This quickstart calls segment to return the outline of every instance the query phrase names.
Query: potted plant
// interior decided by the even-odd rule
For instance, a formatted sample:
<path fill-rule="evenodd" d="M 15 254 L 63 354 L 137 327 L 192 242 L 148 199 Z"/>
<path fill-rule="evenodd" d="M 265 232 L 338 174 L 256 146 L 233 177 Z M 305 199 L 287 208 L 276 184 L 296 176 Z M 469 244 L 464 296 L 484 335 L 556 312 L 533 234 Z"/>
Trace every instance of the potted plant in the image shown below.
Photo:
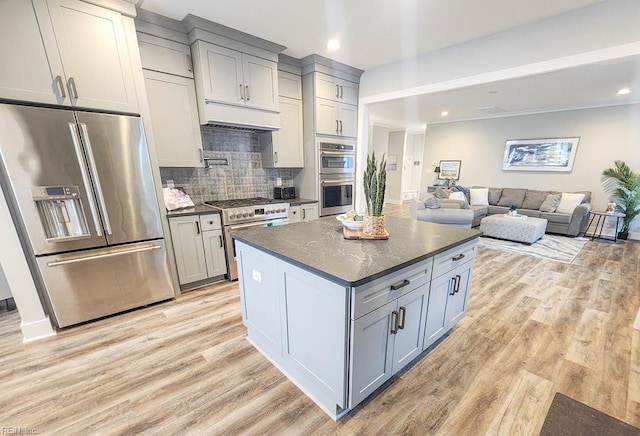
<path fill-rule="evenodd" d="M 509 210 L 508 214 L 512 216 L 516 216 L 518 215 L 517 208 L 515 205 L 511 205 Z"/>
<path fill-rule="evenodd" d="M 366 203 L 366 212 L 364 220 L 363 232 L 367 235 L 373 236 L 386 234 L 385 225 L 385 218 L 382 214 L 386 185 L 386 162 L 384 153 L 378 168 L 374 152 L 371 156 L 367 155 L 367 166 L 364 175 L 364 188 Z"/>
<path fill-rule="evenodd" d="M 633 221 L 640 213 L 640 174 L 634 173 L 625 162 L 617 159 L 614 163 L 614 168 L 605 169 L 602 173 L 601 180 L 605 191 L 610 195 L 612 200 L 616 203 L 615 211 L 625 215 L 622 221 L 622 227 L 618 235 L 618 239 L 627 239 L 630 226 Z"/>

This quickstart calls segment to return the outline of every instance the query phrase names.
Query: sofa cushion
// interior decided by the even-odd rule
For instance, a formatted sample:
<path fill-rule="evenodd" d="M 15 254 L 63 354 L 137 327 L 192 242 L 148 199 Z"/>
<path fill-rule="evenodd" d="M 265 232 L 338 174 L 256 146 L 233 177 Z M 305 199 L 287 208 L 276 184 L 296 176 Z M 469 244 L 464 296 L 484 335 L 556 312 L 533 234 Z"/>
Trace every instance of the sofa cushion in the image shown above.
<path fill-rule="evenodd" d="M 449 199 L 453 199 L 458 200 L 465 201 L 467 200 L 466 197 L 463 192 L 453 192 L 449 195 Z"/>
<path fill-rule="evenodd" d="M 558 213 L 553 213 L 541 212 L 539 218 L 546 219 L 551 223 L 568 224 L 570 223 L 572 217 L 570 214 Z"/>
<path fill-rule="evenodd" d="M 497 205 L 507 207 L 515 206 L 517 208 L 521 207 L 527 190 L 525 189 L 504 188 L 500 199 Z"/>
<path fill-rule="evenodd" d="M 541 212 L 538 210 L 534 210 L 530 209 L 520 208 L 519 210 L 518 208 L 518 213 L 524 215 L 531 217 L 535 217 L 536 218 L 540 217 Z"/>
<path fill-rule="evenodd" d="M 489 192 L 488 188 L 470 188 L 470 205 L 473 206 L 475 205 L 480 206 L 489 206 L 488 198 L 488 194 Z"/>
<path fill-rule="evenodd" d="M 446 199 L 440 199 L 440 203 L 442 208 L 451 208 L 452 204 L 456 206 L 456 208 L 463 209 L 469 209 L 469 204 L 465 201 L 467 200 L 452 199 L 448 198 Z"/>
<path fill-rule="evenodd" d="M 552 193 L 548 194 L 544 201 L 538 209 L 542 212 L 555 212 L 560 202 L 561 194 Z"/>
<path fill-rule="evenodd" d="M 508 212 L 509 211 L 509 207 L 498 206 L 494 206 L 490 205 L 489 207 L 488 205 L 488 214 L 504 214 Z"/>
<path fill-rule="evenodd" d="M 480 205 L 473 205 L 469 208 L 473 211 L 474 215 L 473 214 L 474 219 L 487 215 L 488 211 L 488 206 Z"/>
<path fill-rule="evenodd" d="M 585 196 L 582 201 L 581 204 L 587 203 L 591 203 L 591 192 L 589 191 L 576 191 L 573 193 L 580 194 L 584 194 Z"/>
<path fill-rule="evenodd" d="M 449 224 L 467 227 L 470 227 L 473 219 L 473 213 L 471 210 L 451 209 L 446 209 L 443 208 L 439 209 L 426 209 L 417 212 L 417 220 L 443 224 Z"/>
<path fill-rule="evenodd" d="M 437 187 L 434 194 L 437 198 L 442 199 L 448 199 L 450 194 L 453 192 L 447 188 L 441 187 Z"/>
<path fill-rule="evenodd" d="M 548 191 L 541 191 L 529 189 L 525 194 L 525 198 L 521 207 L 524 209 L 534 210 L 538 210 L 550 192 Z"/>
<path fill-rule="evenodd" d="M 572 214 L 574 209 L 580 204 L 584 198 L 584 194 L 568 193 L 562 193 L 561 197 L 560 202 L 556 210 L 557 213 L 561 213 Z"/>
<path fill-rule="evenodd" d="M 440 200 L 432 194 L 430 193 L 425 193 L 421 195 L 420 200 L 424 203 L 425 207 L 425 208 L 432 209 L 436 209 L 441 207 Z"/>
<path fill-rule="evenodd" d="M 489 190 L 488 198 L 490 206 L 491 205 L 497 205 L 501 197 L 503 190 L 502 188 L 488 188 Z"/>

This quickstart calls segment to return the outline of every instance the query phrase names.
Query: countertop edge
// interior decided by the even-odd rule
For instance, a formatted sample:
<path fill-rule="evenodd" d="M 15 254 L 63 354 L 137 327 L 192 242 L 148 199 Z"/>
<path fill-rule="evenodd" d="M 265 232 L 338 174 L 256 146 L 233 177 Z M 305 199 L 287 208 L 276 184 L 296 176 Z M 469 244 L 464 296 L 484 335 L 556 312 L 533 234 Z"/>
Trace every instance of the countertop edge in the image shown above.
<path fill-rule="evenodd" d="M 252 247 L 274 256 L 279 259 L 310 272 L 341 285 L 352 287 L 357 287 L 400 270 L 406 267 L 419 262 L 454 247 L 479 238 L 482 232 L 478 232 L 478 234 L 463 238 L 456 242 L 445 246 L 441 248 L 427 253 L 374 274 L 370 276 L 359 280 L 353 281 L 346 280 L 340 277 L 333 275 L 271 250 L 261 245 L 252 242 L 243 238 L 237 234 L 232 235 L 233 239 L 238 240 Z"/>
<path fill-rule="evenodd" d="M 167 211 L 166 214 L 167 218 L 177 217 L 182 216 L 199 215 L 216 214 L 220 214 L 221 211 L 205 205 L 197 205 L 194 207 L 174 210 L 172 211 Z"/>

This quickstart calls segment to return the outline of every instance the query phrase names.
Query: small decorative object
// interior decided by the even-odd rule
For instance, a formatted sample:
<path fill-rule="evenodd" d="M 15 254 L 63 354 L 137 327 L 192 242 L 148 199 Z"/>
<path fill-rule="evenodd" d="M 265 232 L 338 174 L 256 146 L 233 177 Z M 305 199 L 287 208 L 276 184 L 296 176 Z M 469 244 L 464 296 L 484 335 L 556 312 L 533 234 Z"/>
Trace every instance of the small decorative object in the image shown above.
<path fill-rule="evenodd" d="M 605 169 L 602 173 L 601 179 L 604 189 L 615 201 L 614 211 L 625 215 L 622 221 L 622 226 L 618 235 L 618 239 L 627 239 L 631 224 L 640 213 L 640 174 L 634 172 L 624 161 L 616 160 L 614 163 L 614 168 Z"/>
<path fill-rule="evenodd" d="M 534 171 L 557 172 L 571 172 L 577 150 L 579 137 L 573 137 L 571 138 L 537 139 L 525 140 L 510 140 L 506 141 L 503 157 L 503 161 L 502 170 L 509 171 Z"/>
<path fill-rule="evenodd" d="M 606 210 L 605 208 L 605 213 L 610 213 L 610 214 L 614 212 L 616 205 L 616 203 L 614 202 L 609 202 L 607 205 Z"/>
<path fill-rule="evenodd" d="M 364 175 L 364 188 L 366 204 L 366 213 L 364 219 L 363 231 L 365 235 L 372 236 L 383 235 L 387 234 L 385 227 L 385 218 L 382 214 L 386 185 L 386 163 L 384 153 L 378 168 L 374 152 L 372 155 L 367 157 L 367 166 Z"/>
<path fill-rule="evenodd" d="M 446 180 L 451 186 L 452 181 L 459 181 L 461 164 L 461 160 L 441 160 L 439 165 L 440 171 L 438 178 L 442 180 Z"/>
<path fill-rule="evenodd" d="M 364 222 L 364 216 L 361 214 L 357 214 L 356 210 L 352 210 L 344 214 L 339 215 L 335 218 L 342 223 L 345 228 L 352 230 L 359 230 L 363 228 Z"/>
<path fill-rule="evenodd" d="M 511 216 L 517 216 L 518 214 L 517 207 L 515 205 L 511 205 L 509 210 L 508 213 Z"/>
<path fill-rule="evenodd" d="M 439 166 L 436 166 L 434 170 L 435 175 L 436 173 L 435 179 L 433 185 L 435 186 L 439 185 L 439 175 L 440 171 L 441 171 Z"/>

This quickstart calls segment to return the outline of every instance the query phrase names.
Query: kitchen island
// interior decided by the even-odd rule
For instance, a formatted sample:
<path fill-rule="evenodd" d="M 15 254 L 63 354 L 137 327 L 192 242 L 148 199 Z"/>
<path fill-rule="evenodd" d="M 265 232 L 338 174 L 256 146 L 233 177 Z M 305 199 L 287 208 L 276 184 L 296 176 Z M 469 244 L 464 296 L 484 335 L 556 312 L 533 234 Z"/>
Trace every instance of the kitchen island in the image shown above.
<path fill-rule="evenodd" d="M 341 224 L 332 217 L 314 221 L 269 228 L 250 228 L 232 234 L 236 243 L 243 322 L 247 328 L 249 341 L 332 418 L 337 419 L 356 406 L 392 376 L 419 356 L 452 328 L 466 313 L 470 280 L 480 231 L 387 216 L 388 240 L 347 240 L 343 238 Z"/>

